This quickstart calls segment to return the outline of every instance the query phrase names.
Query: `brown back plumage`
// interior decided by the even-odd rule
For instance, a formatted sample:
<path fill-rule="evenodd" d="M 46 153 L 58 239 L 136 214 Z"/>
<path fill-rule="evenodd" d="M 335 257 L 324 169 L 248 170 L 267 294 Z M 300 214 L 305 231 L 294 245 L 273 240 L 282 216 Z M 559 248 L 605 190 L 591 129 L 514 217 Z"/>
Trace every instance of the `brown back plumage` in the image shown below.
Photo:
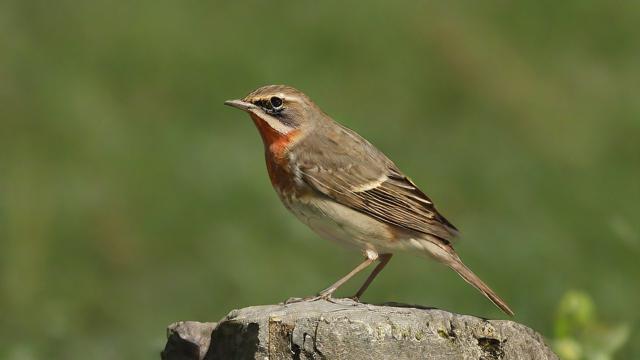
<path fill-rule="evenodd" d="M 447 243 L 457 235 L 457 229 L 437 211 L 432 201 L 381 152 L 367 141 L 351 130 L 334 123 L 328 126 L 297 143 L 290 151 L 294 152 L 302 179 L 316 190 L 342 204 L 387 223 L 408 230 L 435 236 Z"/>

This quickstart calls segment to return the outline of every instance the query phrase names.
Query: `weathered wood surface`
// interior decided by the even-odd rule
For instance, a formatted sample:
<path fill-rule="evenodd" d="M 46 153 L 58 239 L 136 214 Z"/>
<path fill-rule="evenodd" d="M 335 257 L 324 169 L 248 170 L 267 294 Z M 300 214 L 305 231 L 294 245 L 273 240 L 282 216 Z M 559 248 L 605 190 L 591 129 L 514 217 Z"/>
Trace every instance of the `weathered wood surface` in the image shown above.
<path fill-rule="evenodd" d="M 509 320 L 487 320 L 472 316 L 455 314 L 441 310 L 416 307 L 399 304 L 389 304 L 382 306 L 357 303 L 347 299 L 336 299 L 335 302 L 320 301 L 250 307 L 232 311 L 218 323 L 181 322 L 170 325 L 168 329 L 168 341 L 161 358 L 168 360 L 187 359 L 399 359 L 557 359 L 538 333 L 525 326 Z"/>

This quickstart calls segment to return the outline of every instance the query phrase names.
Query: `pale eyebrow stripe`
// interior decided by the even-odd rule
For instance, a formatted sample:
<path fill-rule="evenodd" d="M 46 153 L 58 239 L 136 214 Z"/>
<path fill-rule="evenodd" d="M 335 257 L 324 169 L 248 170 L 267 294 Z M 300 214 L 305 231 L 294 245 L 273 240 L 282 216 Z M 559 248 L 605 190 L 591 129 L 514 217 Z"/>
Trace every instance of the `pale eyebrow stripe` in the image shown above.
<path fill-rule="evenodd" d="M 286 95 L 282 93 L 280 93 L 276 96 L 278 96 L 284 100 L 287 101 L 291 101 L 302 102 L 302 100 L 300 97 L 293 95 Z"/>
<path fill-rule="evenodd" d="M 287 94 L 280 92 L 281 93 L 277 93 L 269 95 L 262 95 L 258 97 L 253 97 L 249 100 L 252 102 L 259 101 L 270 101 L 271 97 L 275 96 L 279 97 L 285 101 L 291 101 L 300 103 L 304 102 L 304 98 L 295 95 Z"/>

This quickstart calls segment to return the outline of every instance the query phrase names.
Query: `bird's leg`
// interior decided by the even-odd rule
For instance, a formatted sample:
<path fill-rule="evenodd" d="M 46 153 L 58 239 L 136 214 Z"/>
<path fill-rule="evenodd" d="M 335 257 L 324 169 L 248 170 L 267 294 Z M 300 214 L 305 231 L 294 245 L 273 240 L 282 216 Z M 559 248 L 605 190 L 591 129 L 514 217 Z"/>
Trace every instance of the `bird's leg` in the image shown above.
<path fill-rule="evenodd" d="M 378 254 L 373 258 L 368 256 L 368 253 L 367 256 L 363 262 L 346 275 L 327 288 L 318 293 L 318 297 L 326 299 L 326 298 L 330 298 L 333 293 L 341 286 L 351 278 L 361 271 L 363 270 L 376 260 Z"/>
<path fill-rule="evenodd" d="M 355 295 L 350 298 L 358 302 L 360 298 L 364 293 L 375 278 L 382 270 L 387 264 L 390 260 L 393 254 L 380 254 L 379 259 L 379 263 L 374 269 L 360 288 Z"/>
<path fill-rule="evenodd" d="M 314 301 L 322 299 L 330 299 L 332 295 L 337 289 L 351 278 L 370 265 L 376 260 L 378 259 L 378 255 L 375 251 L 371 250 L 365 250 L 365 256 L 366 256 L 365 260 L 350 272 L 346 275 L 327 288 L 318 293 L 316 296 L 301 299 L 299 298 L 290 298 L 283 303 L 287 304 L 303 301 Z"/>

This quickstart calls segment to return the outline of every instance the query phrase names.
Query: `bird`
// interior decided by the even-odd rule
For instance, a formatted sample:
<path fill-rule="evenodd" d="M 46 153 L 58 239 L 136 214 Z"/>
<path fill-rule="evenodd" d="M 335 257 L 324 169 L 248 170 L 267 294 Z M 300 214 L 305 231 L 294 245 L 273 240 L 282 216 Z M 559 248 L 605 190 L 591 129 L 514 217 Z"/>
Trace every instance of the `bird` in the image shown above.
<path fill-rule="evenodd" d="M 458 229 L 437 210 L 432 200 L 381 151 L 357 133 L 335 121 L 301 91 L 286 85 L 266 85 L 256 89 L 243 98 L 225 101 L 224 104 L 244 111 L 249 114 L 263 141 L 268 174 L 272 185 L 284 206 L 300 220 L 320 236 L 346 245 L 360 251 L 365 259 L 350 272 L 316 295 L 302 300 L 330 299 L 337 289 L 355 275 L 377 261 L 378 263 L 352 298 L 358 302 L 374 279 L 387 264 L 395 253 L 406 252 L 437 260 L 452 269 L 505 313 L 513 317 L 513 312 L 504 300 L 464 264 L 452 246 L 452 242 L 459 234 Z"/>

